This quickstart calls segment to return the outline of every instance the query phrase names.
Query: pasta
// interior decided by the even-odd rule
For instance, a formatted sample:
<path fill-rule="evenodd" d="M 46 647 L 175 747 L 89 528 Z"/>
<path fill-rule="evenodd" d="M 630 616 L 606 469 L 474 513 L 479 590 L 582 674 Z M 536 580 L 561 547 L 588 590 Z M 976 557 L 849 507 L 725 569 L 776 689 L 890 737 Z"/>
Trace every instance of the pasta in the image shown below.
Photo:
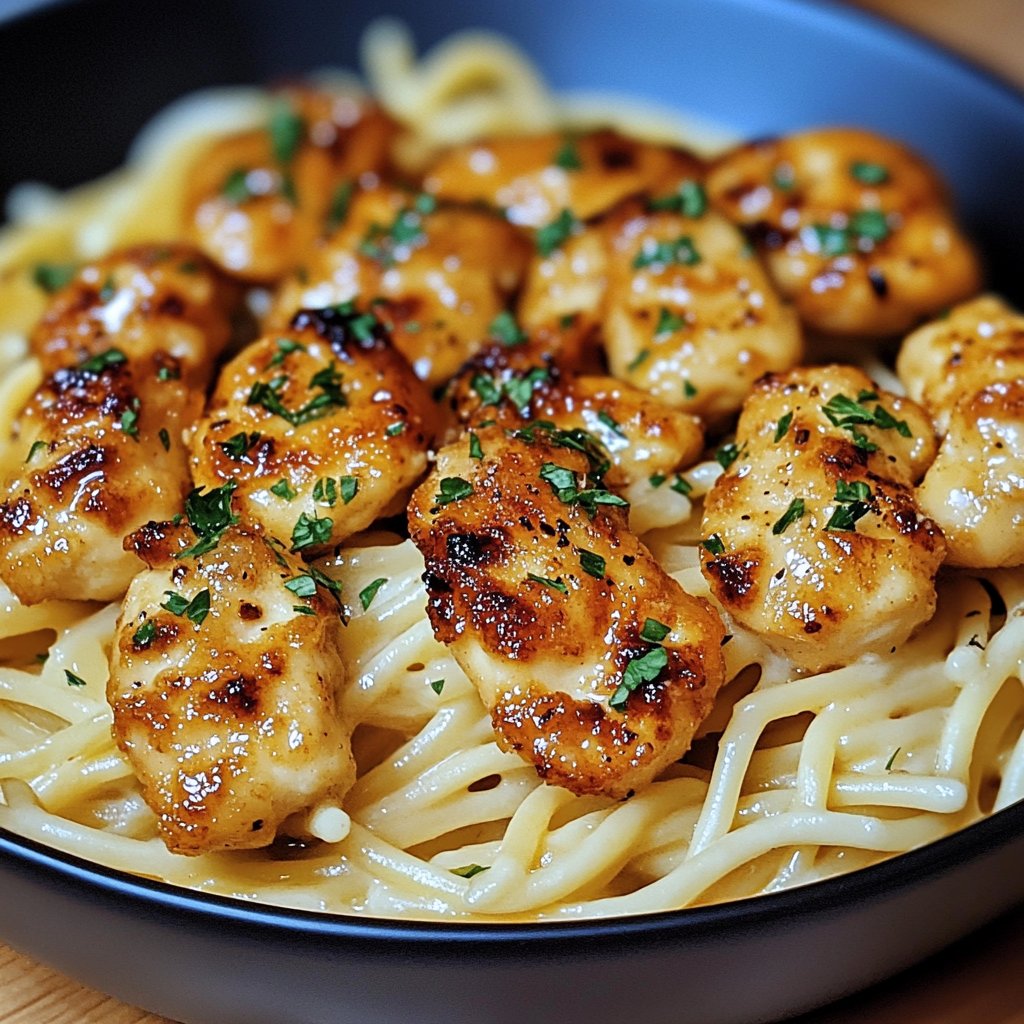
<path fill-rule="evenodd" d="M 1024 572 L 1019 569 L 958 570 L 939 579 L 937 612 L 927 626 L 890 653 L 864 655 L 839 668 L 802 676 L 749 632 L 738 629 L 723 648 L 727 681 L 687 756 L 626 801 L 544 785 L 530 764 L 500 746 L 478 692 L 451 652 L 435 638 L 426 609 L 423 557 L 412 541 L 384 528 L 370 528 L 315 564 L 342 588 L 346 619 L 341 652 L 349 676 L 340 713 L 351 724 L 358 778 L 340 808 L 328 802 L 310 809 L 301 829 L 314 840 L 184 857 L 165 848 L 129 761 L 115 743 L 105 687 L 119 606 L 56 599 L 28 606 L 0 587 L 0 827 L 120 870 L 248 900 L 342 914 L 512 922 L 636 914 L 735 899 L 816 881 L 928 843 L 1024 797 Z M 43 378 L 25 340 L 45 301 L 23 270 L 40 261 L 81 261 L 133 243 L 176 241 L 189 167 L 211 138 L 261 124 L 271 106 L 267 94 L 247 89 L 193 97 L 159 119 L 140 140 L 127 170 L 63 197 L 27 185 L 13 197 L 0 260 L 0 469 L 7 475 L 22 455 L 10 439 L 13 422 Z M 386 23 L 369 35 L 363 48 L 369 86 L 404 129 L 397 156 L 408 167 L 421 166 L 447 146 L 486 136 L 552 130 L 568 124 L 615 123 L 617 109 L 632 134 L 684 142 L 701 153 L 723 148 L 726 132 L 591 100 L 567 104 L 550 95 L 524 58 L 500 39 L 474 34 L 455 37 L 418 62 L 402 27 Z M 700 564 L 703 500 L 724 470 L 711 458 L 690 467 L 675 490 L 633 480 L 625 487 L 631 527 L 688 595 L 711 598 Z M 898 383 L 885 366 L 869 364 L 871 377 L 888 387 Z M 269 297 L 258 285 L 248 299 L 256 312 L 265 312 Z"/>

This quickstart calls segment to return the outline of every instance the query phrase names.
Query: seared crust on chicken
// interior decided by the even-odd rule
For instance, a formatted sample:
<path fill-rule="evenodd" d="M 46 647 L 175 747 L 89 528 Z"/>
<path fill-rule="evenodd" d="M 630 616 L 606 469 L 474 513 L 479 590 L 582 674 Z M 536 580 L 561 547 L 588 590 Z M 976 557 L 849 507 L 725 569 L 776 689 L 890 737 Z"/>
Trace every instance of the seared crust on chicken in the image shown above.
<path fill-rule="evenodd" d="M 696 157 L 680 149 L 640 142 L 607 129 L 579 135 L 551 133 L 531 137 L 501 138 L 473 142 L 455 148 L 440 157 L 425 177 L 425 188 L 442 199 L 467 203 L 483 203 L 503 211 L 511 224 L 540 229 L 556 221 L 567 210 L 576 220 L 585 221 L 604 213 L 622 199 L 652 189 L 671 176 L 700 178 L 704 167 Z"/>
<path fill-rule="evenodd" d="M 149 520 L 174 516 L 191 486 L 182 435 L 202 411 L 204 387 L 217 354 L 228 341 L 233 294 L 194 250 L 156 247 L 122 252 L 83 269 L 72 284 L 58 294 L 33 336 L 33 347 L 48 373 L 17 422 L 18 444 L 25 453 L 4 482 L 0 507 L 0 575 L 25 604 L 66 596 L 69 579 L 75 579 L 76 596 L 94 601 L 120 598 L 141 563 L 121 545 L 124 535 Z"/>
<path fill-rule="evenodd" d="M 980 262 L 953 217 L 944 185 L 922 159 L 900 144 L 865 130 L 826 128 L 746 144 L 723 156 L 708 172 L 707 185 L 711 199 L 730 219 L 746 228 L 765 259 L 774 282 L 785 297 L 792 299 L 806 325 L 836 335 L 891 336 L 907 329 L 925 317 L 976 292 L 980 283 Z"/>
<path fill-rule="evenodd" d="M 461 426 L 476 428 L 491 421 L 515 430 L 537 420 L 552 424 L 564 431 L 583 430 L 595 437 L 607 453 L 611 464 L 604 477 L 615 488 L 693 465 L 703 448 L 703 430 L 699 419 L 652 399 L 648 394 L 611 377 L 573 374 L 529 344 L 511 348 L 495 346 L 483 351 L 466 365 L 447 390 L 449 404 Z"/>
<path fill-rule="evenodd" d="M 406 357 L 418 377 L 434 385 L 444 382 L 482 345 L 520 280 L 527 256 L 527 243 L 516 230 L 496 215 L 480 210 L 439 207 L 433 197 L 378 187 L 355 196 L 343 225 L 325 244 L 311 254 L 301 274 L 289 280 L 282 289 L 269 322 L 271 326 L 284 324 L 299 308 L 319 308 L 360 298 L 363 303 L 372 301 L 373 310 L 391 332 L 396 348 Z"/>
<path fill-rule="evenodd" d="M 347 306 L 299 312 L 288 331 L 263 338 L 247 347 L 224 368 L 207 410 L 191 441 L 193 477 L 197 485 L 215 487 L 229 480 L 238 481 L 237 501 L 246 518 L 260 523 L 271 536 L 292 540 L 292 549 L 308 554 L 323 552 L 382 516 L 402 509 L 409 490 L 427 469 L 427 449 L 433 438 L 435 411 L 429 395 L 405 362 L 388 344 L 386 332 L 374 317 Z"/>
<path fill-rule="evenodd" d="M 724 678 L 722 623 L 707 602 L 689 595 L 663 571 L 626 525 L 624 502 L 603 488 L 599 476 L 601 449 L 591 441 L 587 455 L 579 450 L 579 439 L 534 424 L 512 438 L 498 425 L 477 431 L 478 450 L 467 437 L 439 451 L 435 470 L 415 493 L 410 508 L 410 533 L 425 557 L 428 612 L 437 638 L 447 644 L 488 705 L 499 744 L 534 765 L 540 777 L 576 792 L 623 797 L 647 783 L 685 752 Z"/>
<path fill-rule="evenodd" d="M 768 376 L 756 385 L 741 412 L 731 464 L 705 499 L 701 568 L 719 603 L 734 619 L 805 670 L 814 671 L 849 663 L 865 652 L 884 652 L 906 640 L 935 611 L 934 579 L 946 552 L 940 529 L 919 511 L 912 487 L 934 456 L 935 444 L 928 416 L 913 402 L 881 390 L 859 369 L 830 365 Z"/>
<path fill-rule="evenodd" d="M 338 649 L 341 624 L 335 596 L 300 563 L 287 557 L 258 527 L 229 526 L 230 491 L 212 528 L 209 515 L 199 520 L 201 537 L 186 524 L 150 523 L 125 541 L 148 566 L 130 585 L 117 626 L 108 687 L 116 740 L 140 779 L 146 801 L 157 816 L 160 833 L 171 852 L 192 855 L 210 851 L 268 846 L 290 816 L 325 801 L 339 802 L 355 777 L 347 727 L 338 714 L 338 695 L 346 677 Z M 216 545 L 205 553 L 191 554 L 206 538 Z"/>
<path fill-rule="evenodd" d="M 937 457 L 917 492 L 922 507 L 941 527 L 947 539 L 949 564 L 977 568 L 1016 566 L 1024 562 L 1024 318 L 996 297 L 985 296 L 955 308 L 945 317 L 917 330 L 904 341 L 896 368 L 909 393 L 926 405 L 943 437 Z"/>
<path fill-rule="evenodd" d="M 358 182 L 370 185 L 387 166 L 389 148 L 396 129 L 390 118 L 378 107 L 353 95 L 293 86 L 273 97 L 266 127 L 221 139 L 204 152 L 193 169 L 185 217 L 191 237 L 222 269 L 243 280 L 268 283 L 278 280 L 301 264 L 316 240 L 330 234 L 343 219 L 347 203 Z"/>

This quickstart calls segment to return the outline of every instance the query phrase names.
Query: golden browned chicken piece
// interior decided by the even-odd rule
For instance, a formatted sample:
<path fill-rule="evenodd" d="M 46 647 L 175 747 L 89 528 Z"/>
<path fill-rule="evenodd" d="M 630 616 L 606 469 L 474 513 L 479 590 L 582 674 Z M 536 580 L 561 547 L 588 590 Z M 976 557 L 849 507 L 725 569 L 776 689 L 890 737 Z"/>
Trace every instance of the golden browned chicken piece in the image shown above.
<path fill-rule="evenodd" d="M 578 436 L 534 423 L 510 436 L 498 425 L 483 428 L 440 451 L 435 470 L 415 493 L 410 508 L 410 535 L 425 556 L 429 615 L 437 638 L 448 645 L 489 708 L 499 744 L 532 764 L 543 779 L 576 792 L 622 797 L 643 786 L 685 752 L 723 681 L 722 623 L 706 601 L 688 595 L 659 566 L 626 525 L 624 501 L 602 485 L 599 447 L 593 438 L 582 453 Z"/>
<path fill-rule="evenodd" d="M 424 386 L 389 344 L 386 332 L 372 314 L 358 312 L 352 304 L 297 313 L 289 330 L 251 343 L 223 369 L 208 408 L 191 441 L 193 479 L 198 486 L 217 487 L 230 480 L 237 481 L 236 501 L 246 520 L 259 522 L 270 535 L 290 541 L 292 550 L 308 555 L 325 551 L 383 515 L 402 510 L 408 492 L 427 469 L 427 450 L 434 434 L 435 408 Z"/>
<path fill-rule="evenodd" d="M 454 148 L 440 158 L 425 177 L 425 189 L 441 199 L 466 203 L 482 203 L 503 211 L 509 221 L 519 226 L 536 229 L 550 233 L 558 231 L 559 222 L 587 221 L 605 212 L 625 197 L 649 191 L 671 175 L 699 179 L 704 169 L 698 158 L 679 149 L 640 142 L 606 129 L 583 134 L 559 133 L 478 141 Z"/>
<path fill-rule="evenodd" d="M 703 448 L 703 431 L 699 419 L 652 399 L 649 395 L 612 377 L 571 374 L 552 359 L 526 344 L 510 347 L 492 347 L 478 354 L 452 381 L 447 393 L 449 404 L 462 428 L 479 429 L 481 425 L 494 421 L 511 430 L 527 427 L 534 421 L 551 424 L 565 432 L 574 432 L 584 446 L 588 436 L 597 440 L 610 463 L 604 477 L 611 486 L 622 487 L 651 477 L 664 476 L 695 463 Z"/>
<path fill-rule="evenodd" d="M 879 389 L 864 373 L 853 367 L 829 366 L 796 370 L 761 380 L 743 406 L 734 445 L 719 450 L 719 460 L 729 466 L 707 496 L 703 524 L 702 570 L 720 604 L 735 620 L 805 670 L 816 671 L 851 662 L 866 652 L 882 653 L 906 640 L 920 624 L 930 619 L 935 607 L 934 579 L 946 551 L 940 529 L 917 508 L 913 486 L 936 453 L 929 417 L 913 402 Z"/>
<path fill-rule="evenodd" d="M 765 258 L 773 280 L 785 297 L 793 299 L 804 322 L 812 328 L 835 335 L 888 336 L 907 330 L 923 318 L 978 291 L 981 279 L 978 258 L 953 217 L 944 185 L 925 161 L 900 144 L 865 130 L 828 128 L 747 144 L 722 157 L 709 171 L 706 187 L 714 203 L 733 220 L 747 229 Z"/>
<path fill-rule="evenodd" d="M 665 209 L 655 201 L 627 203 L 610 217 L 604 228 L 608 241 L 608 281 L 603 318 L 605 345 L 612 374 L 652 394 L 658 400 L 702 417 L 713 427 L 721 426 L 740 406 L 753 383 L 766 372 L 790 369 L 802 355 L 801 333 L 794 310 L 779 299 L 763 268 L 736 227 L 698 201 Z"/>
<path fill-rule="evenodd" d="M 923 510 L 942 527 L 948 546 L 947 562 L 959 566 L 986 568 L 1024 564 L 1024 318 L 995 296 L 986 296 L 956 307 L 945 317 L 917 330 L 903 342 L 896 368 L 909 393 L 927 407 L 943 437 L 936 458 L 917 492 Z"/>
<path fill-rule="evenodd" d="M 174 516 L 191 486 L 182 434 L 202 412 L 204 388 L 216 356 L 228 340 L 234 295 L 195 251 L 176 249 L 132 249 L 85 268 L 55 300 L 32 338 L 33 346 L 48 373 L 16 423 L 17 445 L 24 453 L 3 482 L 0 512 L 0 575 L 22 602 L 31 603 L 69 595 L 93 601 L 119 598 L 141 565 L 133 552 L 122 549 L 123 536 L 150 520 Z"/>
<path fill-rule="evenodd" d="M 388 163 L 388 151 L 396 130 L 392 121 L 377 106 L 354 95 L 304 87 L 283 89 L 273 98 L 266 127 L 218 140 L 196 161 L 186 202 L 185 218 L 191 238 L 225 271 L 246 281 L 273 283 L 300 265 L 316 240 L 331 234 L 344 219 L 348 204 L 356 187 L 374 184 Z"/>
<path fill-rule="evenodd" d="M 210 851 L 261 847 L 270 844 L 289 817 L 321 804 L 338 803 L 355 778 L 349 743 L 349 730 L 338 713 L 338 696 L 346 678 L 338 647 L 341 627 L 335 583 L 287 555 L 257 527 L 236 526 L 229 484 L 217 490 L 189 495 L 186 524 L 150 523 L 125 541 L 148 566 L 129 587 L 115 635 L 108 688 L 116 739 L 142 784 L 144 798 L 157 816 L 161 837 L 172 852 L 191 855 Z"/>
<path fill-rule="evenodd" d="M 517 231 L 498 217 L 479 210 L 439 207 L 433 197 L 379 187 L 356 195 L 343 226 L 311 256 L 301 274 L 285 283 L 271 316 L 270 329 L 282 324 L 299 308 L 318 308 L 359 299 L 364 303 L 372 300 L 373 311 L 392 333 L 395 347 L 406 357 L 418 377 L 434 385 L 445 382 L 484 342 L 520 280 L 529 247 Z"/>

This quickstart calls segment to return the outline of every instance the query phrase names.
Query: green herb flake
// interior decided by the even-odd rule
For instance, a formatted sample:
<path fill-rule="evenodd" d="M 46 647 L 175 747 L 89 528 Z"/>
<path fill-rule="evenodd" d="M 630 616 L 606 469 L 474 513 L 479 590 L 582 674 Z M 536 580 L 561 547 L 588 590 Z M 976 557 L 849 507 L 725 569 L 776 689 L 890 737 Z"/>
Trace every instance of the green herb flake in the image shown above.
<path fill-rule="evenodd" d="M 693 488 L 692 484 L 679 474 L 677 474 L 673 482 L 670 486 L 671 490 L 681 495 L 686 496 L 691 495 Z"/>
<path fill-rule="evenodd" d="M 234 435 L 224 442 L 218 442 L 218 446 L 226 456 L 234 461 L 242 461 L 250 450 L 260 439 L 261 435 L 257 432 L 241 432 Z"/>
<path fill-rule="evenodd" d="M 211 596 L 209 589 L 205 589 L 197 593 L 190 601 L 172 591 L 165 591 L 166 601 L 162 603 L 161 607 L 178 617 L 186 617 L 197 626 L 201 625 L 209 613 Z"/>
<path fill-rule="evenodd" d="M 304 512 L 299 517 L 292 531 L 291 537 L 292 545 L 290 551 L 295 552 L 314 546 L 322 546 L 328 544 L 330 540 L 334 523 L 332 518 L 311 516 Z"/>
<path fill-rule="evenodd" d="M 339 478 L 340 493 L 344 504 L 349 504 L 354 498 L 358 491 L 358 478 L 346 475 Z"/>
<path fill-rule="evenodd" d="M 248 183 L 248 170 L 241 168 L 236 168 L 229 173 L 221 188 L 221 195 L 230 202 L 236 205 L 240 205 L 252 198 L 254 194 L 250 189 Z"/>
<path fill-rule="evenodd" d="M 541 584 L 557 591 L 564 595 L 568 595 L 568 588 L 561 578 L 552 579 L 533 574 L 528 572 L 527 576 L 528 580 Z"/>
<path fill-rule="evenodd" d="M 139 650 L 144 649 L 150 646 L 156 636 L 156 626 L 153 620 L 148 619 L 142 623 L 132 636 L 132 642 L 134 647 Z"/>
<path fill-rule="evenodd" d="M 270 368 L 278 366 L 283 363 L 286 356 L 296 351 L 307 351 L 306 346 L 292 339 L 284 338 L 278 338 L 276 341 L 277 351 L 268 363 L 266 367 Z"/>
<path fill-rule="evenodd" d="M 469 453 L 470 457 L 477 460 L 481 460 L 484 454 L 482 448 L 478 435 L 473 431 L 469 431 Z"/>
<path fill-rule="evenodd" d="M 285 477 L 281 477 L 278 481 L 269 488 L 272 493 L 286 501 L 291 501 L 298 495 L 289 480 Z"/>
<path fill-rule="evenodd" d="M 626 437 L 625 433 L 618 422 L 605 410 L 600 410 L 597 415 L 599 422 L 619 437 Z"/>
<path fill-rule="evenodd" d="M 314 485 L 312 496 L 314 501 L 319 504 L 333 507 L 336 503 L 338 494 L 337 485 L 334 479 L 330 477 L 324 477 L 317 480 Z"/>
<path fill-rule="evenodd" d="M 121 350 L 114 348 L 110 348 L 103 352 L 86 359 L 77 365 L 80 371 L 93 375 L 98 375 L 107 369 L 125 363 L 127 358 Z"/>
<path fill-rule="evenodd" d="M 122 432 L 127 436 L 132 437 L 137 443 L 139 439 L 138 420 L 140 404 L 138 398 L 133 400 L 132 407 L 124 411 L 121 416 L 120 425 Z"/>
<path fill-rule="evenodd" d="M 303 574 L 286 581 L 284 584 L 285 588 L 300 598 L 311 598 L 315 596 L 317 587 L 316 582 L 311 575 Z"/>
<path fill-rule="evenodd" d="M 724 470 L 728 470 L 742 454 L 746 446 L 738 446 L 734 443 L 730 443 L 721 446 L 715 453 L 715 460 L 721 465 Z"/>
<path fill-rule="evenodd" d="M 654 681 L 668 664 L 668 653 L 663 647 L 656 647 L 629 662 L 624 672 L 622 681 L 609 702 L 610 707 L 620 711 L 625 708 L 629 695 L 646 682 Z"/>
<path fill-rule="evenodd" d="M 667 637 L 671 631 L 668 626 L 652 618 L 646 618 L 640 634 L 642 639 L 654 643 L 659 643 Z"/>
<path fill-rule="evenodd" d="M 176 367 L 162 366 L 158 370 L 156 375 L 158 381 L 163 382 L 180 379 L 180 372 Z"/>
<path fill-rule="evenodd" d="M 360 591 L 358 597 L 363 610 L 368 610 L 381 587 L 388 582 L 388 578 L 380 577 L 373 581 Z"/>
<path fill-rule="evenodd" d="M 553 158 L 552 163 L 556 166 L 569 171 L 577 171 L 582 169 L 582 162 L 576 141 L 567 137 Z"/>
<path fill-rule="evenodd" d="M 316 612 L 308 606 L 297 605 L 293 605 L 292 609 L 295 613 L 307 616 L 315 616 Z"/>
<path fill-rule="evenodd" d="M 850 430 L 859 448 L 870 444 L 862 433 L 853 429 L 858 425 L 868 425 L 884 430 L 894 429 L 903 437 L 910 438 L 912 433 L 906 421 L 897 419 L 880 404 L 876 404 L 873 410 L 866 407 L 863 403 L 872 401 L 878 397 L 875 391 L 861 391 L 856 402 L 843 394 L 834 395 L 826 405 L 822 406 L 822 410 L 833 425 Z M 870 446 L 869 451 L 877 450 L 877 446 Z"/>
<path fill-rule="evenodd" d="M 879 185 L 888 182 L 890 177 L 888 169 L 883 165 L 875 162 L 865 161 L 853 161 L 849 168 L 852 177 L 860 183 L 868 185 Z"/>
<path fill-rule="evenodd" d="M 789 506 L 777 522 L 772 526 L 772 533 L 777 536 L 782 534 L 792 524 L 800 519 L 805 514 L 805 505 L 803 499 L 797 498 L 792 500 Z"/>
<path fill-rule="evenodd" d="M 67 685 L 75 687 L 83 687 L 87 686 L 86 681 L 79 676 L 70 671 L 65 668 L 64 672 L 66 679 Z"/>
<path fill-rule="evenodd" d="M 31 446 L 25 460 L 26 464 L 32 461 L 37 453 L 41 451 L 48 450 L 49 446 L 47 441 L 42 440 L 36 440 Z"/>
<path fill-rule="evenodd" d="M 660 307 L 658 320 L 656 325 L 654 337 L 659 338 L 667 336 L 681 329 L 686 326 L 686 318 L 672 312 L 666 307 Z"/>
<path fill-rule="evenodd" d="M 514 347 L 527 342 L 527 334 L 521 329 L 512 313 L 506 310 L 497 314 L 490 324 L 488 330 L 489 335 L 497 340 L 506 347 Z"/>
<path fill-rule="evenodd" d="M 337 186 L 332 196 L 325 223 L 325 232 L 331 235 L 346 221 L 354 192 L 355 184 L 352 180 L 346 180 Z"/>
<path fill-rule="evenodd" d="M 388 426 L 385 431 L 386 436 L 391 437 L 395 437 L 401 435 L 405 430 L 407 423 L 400 421 Z"/>
<path fill-rule="evenodd" d="M 795 183 L 795 173 L 793 167 L 787 163 L 781 163 L 774 168 L 772 175 L 773 184 L 777 189 L 787 192 L 793 190 Z"/>
<path fill-rule="evenodd" d="M 792 423 L 794 413 L 788 410 L 779 420 L 777 424 L 774 436 L 774 443 L 779 443 L 787 434 Z"/>
<path fill-rule="evenodd" d="M 724 543 L 718 534 L 714 534 L 701 542 L 702 546 L 710 553 L 716 556 L 724 554 L 726 549 Z"/>
<path fill-rule="evenodd" d="M 469 879 L 480 873 L 489 870 L 489 867 L 476 864 L 472 864 L 461 867 L 450 869 L 450 873 L 463 878 Z"/>
<path fill-rule="evenodd" d="M 588 550 L 580 548 L 578 551 L 581 568 L 589 575 L 598 580 L 603 580 L 606 573 L 606 560 L 601 556 Z"/>
<path fill-rule="evenodd" d="M 439 679 L 428 682 L 430 687 L 438 696 L 442 693 L 445 685 L 445 679 Z"/>
<path fill-rule="evenodd" d="M 888 238 L 890 231 L 886 216 L 881 210 L 860 210 L 850 218 L 850 230 L 859 237 L 868 239 L 874 243 L 879 243 Z"/>
<path fill-rule="evenodd" d="M 683 384 L 683 393 L 685 398 L 691 399 L 697 396 L 698 390 L 689 379 L 684 379 Z"/>
<path fill-rule="evenodd" d="M 708 203 L 706 192 L 702 184 L 697 181 L 687 179 L 681 183 L 676 192 L 664 197 L 652 199 L 647 206 L 650 211 L 671 211 L 678 212 L 687 217 L 696 219 L 702 216 L 707 211 Z"/>
<path fill-rule="evenodd" d="M 59 264 L 55 263 L 40 263 L 34 266 L 32 277 L 33 283 L 48 294 L 53 294 L 70 284 L 74 279 L 78 271 L 77 265 L 72 263 Z"/>
<path fill-rule="evenodd" d="M 656 241 L 652 239 L 645 239 L 640 250 L 634 258 L 632 263 L 633 269 L 643 269 L 651 267 L 666 267 L 670 265 L 695 266 L 701 262 L 701 258 L 690 237 L 684 235 L 673 241 Z"/>
<path fill-rule="evenodd" d="M 465 499 L 475 492 L 471 483 L 461 477 L 445 477 L 440 480 L 439 491 L 435 496 L 434 501 L 437 506 L 444 506 L 456 501 Z"/>
<path fill-rule="evenodd" d="M 237 486 L 237 481 L 232 479 L 225 484 L 204 494 L 202 488 L 193 489 L 185 500 L 185 511 L 190 527 L 198 539 L 194 545 L 175 555 L 177 559 L 201 555 L 215 548 L 224 532 L 239 521 L 239 517 L 231 511 L 231 501 L 232 495 Z"/>
<path fill-rule="evenodd" d="M 885 765 L 885 771 L 890 772 L 893 770 L 893 765 L 896 758 L 902 749 L 901 747 L 897 747 L 890 756 Z"/>
<path fill-rule="evenodd" d="M 650 486 L 655 489 L 660 488 L 667 478 L 666 474 L 653 474 L 648 479 Z"/>
<path fill-rule="evenodd" d="M 556 219 L 537 230 L 535 241 L 537 250 L 542 257 L 547 258 L 562 247 L 569 238 L 581 225 L 569 209 L 563 209 Z"/>
<path fill-rule="evenodd" d="M 837 506 L 824 528 L 827 531 L 837 531 L 850 532 L 855 531 L 857 522 L 870 511 L 869 502 L 872 496 L 868 485 L 862 481 L 849 483 L 840 479 L 837 483 L 835 499 Z"/>
<path fill-rule="evenodd" d="M 255 381 L 245 402 L 249 405 L 258 405 L 289 422 L 293 426 L 298 426 L 326 416 L 334 409 L 346 407 L 348 403 L 345 395 L 341 390 L 341 376 L 333 364 L 318 371 L 310 378 L 309 387 L 320 389 L 320 394 L 316 395 L 297 409 L 291 410 L 284 405 L 281 395 L 288 378 L 282 374 L 269 381 Z"/>
<path fill-rule="evenodd" d="M 279 97 L 273 102 L 267 127 L 274 158 L 280 165 L 287 165 L 294 159 L 305 132 L 305 122 L 285 97 Z"/>
<path fill-rule="evenodd" d="M 424 244 L 427 239 L 423 226 L 423 217 L 436 209 L 436 200 L 431 196 L 425 194 L 418 197 L 411 207 L 404 208 L 398 212 L 390 226 L 385 227 L 376 222 L 372 224 L 357 248 L 360 253 L 376 262 L 384 269 L 389 269 L 413 247 Z"/>
<path fill-rule="evenodd" d="M 811 226 L 812 234 L 816 241 L 817 249 L 825 256 L 829 257 L 845 255 L 851 252 L 851 241 L 848 231 L 844 228 L 835 227 L 825 224 L 815 224 Z"/>
<path fill-rule="evenodd" d="M 165 451 L 169 451 L 171 446 L 171 439 L 169 433 L 166 428 L 161 428 L 158 433 L 159 440 Z"/>
<path fill-rule="evenodd" d="M 640 351 L 626 367 L 627 372 L 632 372 L 639 368 L 650 356 L 650 350 L 645 349 Z"/>

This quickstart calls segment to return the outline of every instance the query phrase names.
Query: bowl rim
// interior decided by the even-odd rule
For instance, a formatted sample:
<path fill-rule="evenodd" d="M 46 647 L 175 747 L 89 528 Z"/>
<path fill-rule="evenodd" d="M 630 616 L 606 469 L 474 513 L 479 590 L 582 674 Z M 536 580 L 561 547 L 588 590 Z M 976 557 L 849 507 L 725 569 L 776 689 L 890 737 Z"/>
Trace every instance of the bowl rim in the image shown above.
<path fill-rule="evenodd" d="M 152 879 L 98 863 L 0 827 L 0 872 L 10 860 L 44 879 L 82 886 L 97 894 L 224 924 L 255 926 L 279 933 L 427 947 L 440 941 L 478 947 L 500 941 L 528 942 L 533 947 L 631 935 L 665 939 L 704 934 L 709 926 L 736 931 L 781 916 L 796 920 L 854 901 L 868 904 L 943 876 L 1016 841 L 1024 840 L 1024 799 L 924 845 L 873 864 L 795 887 L 730 901 L 640 914 L 530 922 L 501 922 L 389 918 L 300 909 L 227 896 Z M 840 32 L 854 28 L 866 39 L 882 37 L 909 53 L 940 63 L 1017 108 L 1024 119 L 1024 90 L 941 42 L 924 36 L 881 14 L 833 0 L 727 0 L 735 8 L 767 10 L 787 19 L 800 19 Z M 0 29 L 80 4 L 86 0 L 43 0 L 0 13 Z"/>

